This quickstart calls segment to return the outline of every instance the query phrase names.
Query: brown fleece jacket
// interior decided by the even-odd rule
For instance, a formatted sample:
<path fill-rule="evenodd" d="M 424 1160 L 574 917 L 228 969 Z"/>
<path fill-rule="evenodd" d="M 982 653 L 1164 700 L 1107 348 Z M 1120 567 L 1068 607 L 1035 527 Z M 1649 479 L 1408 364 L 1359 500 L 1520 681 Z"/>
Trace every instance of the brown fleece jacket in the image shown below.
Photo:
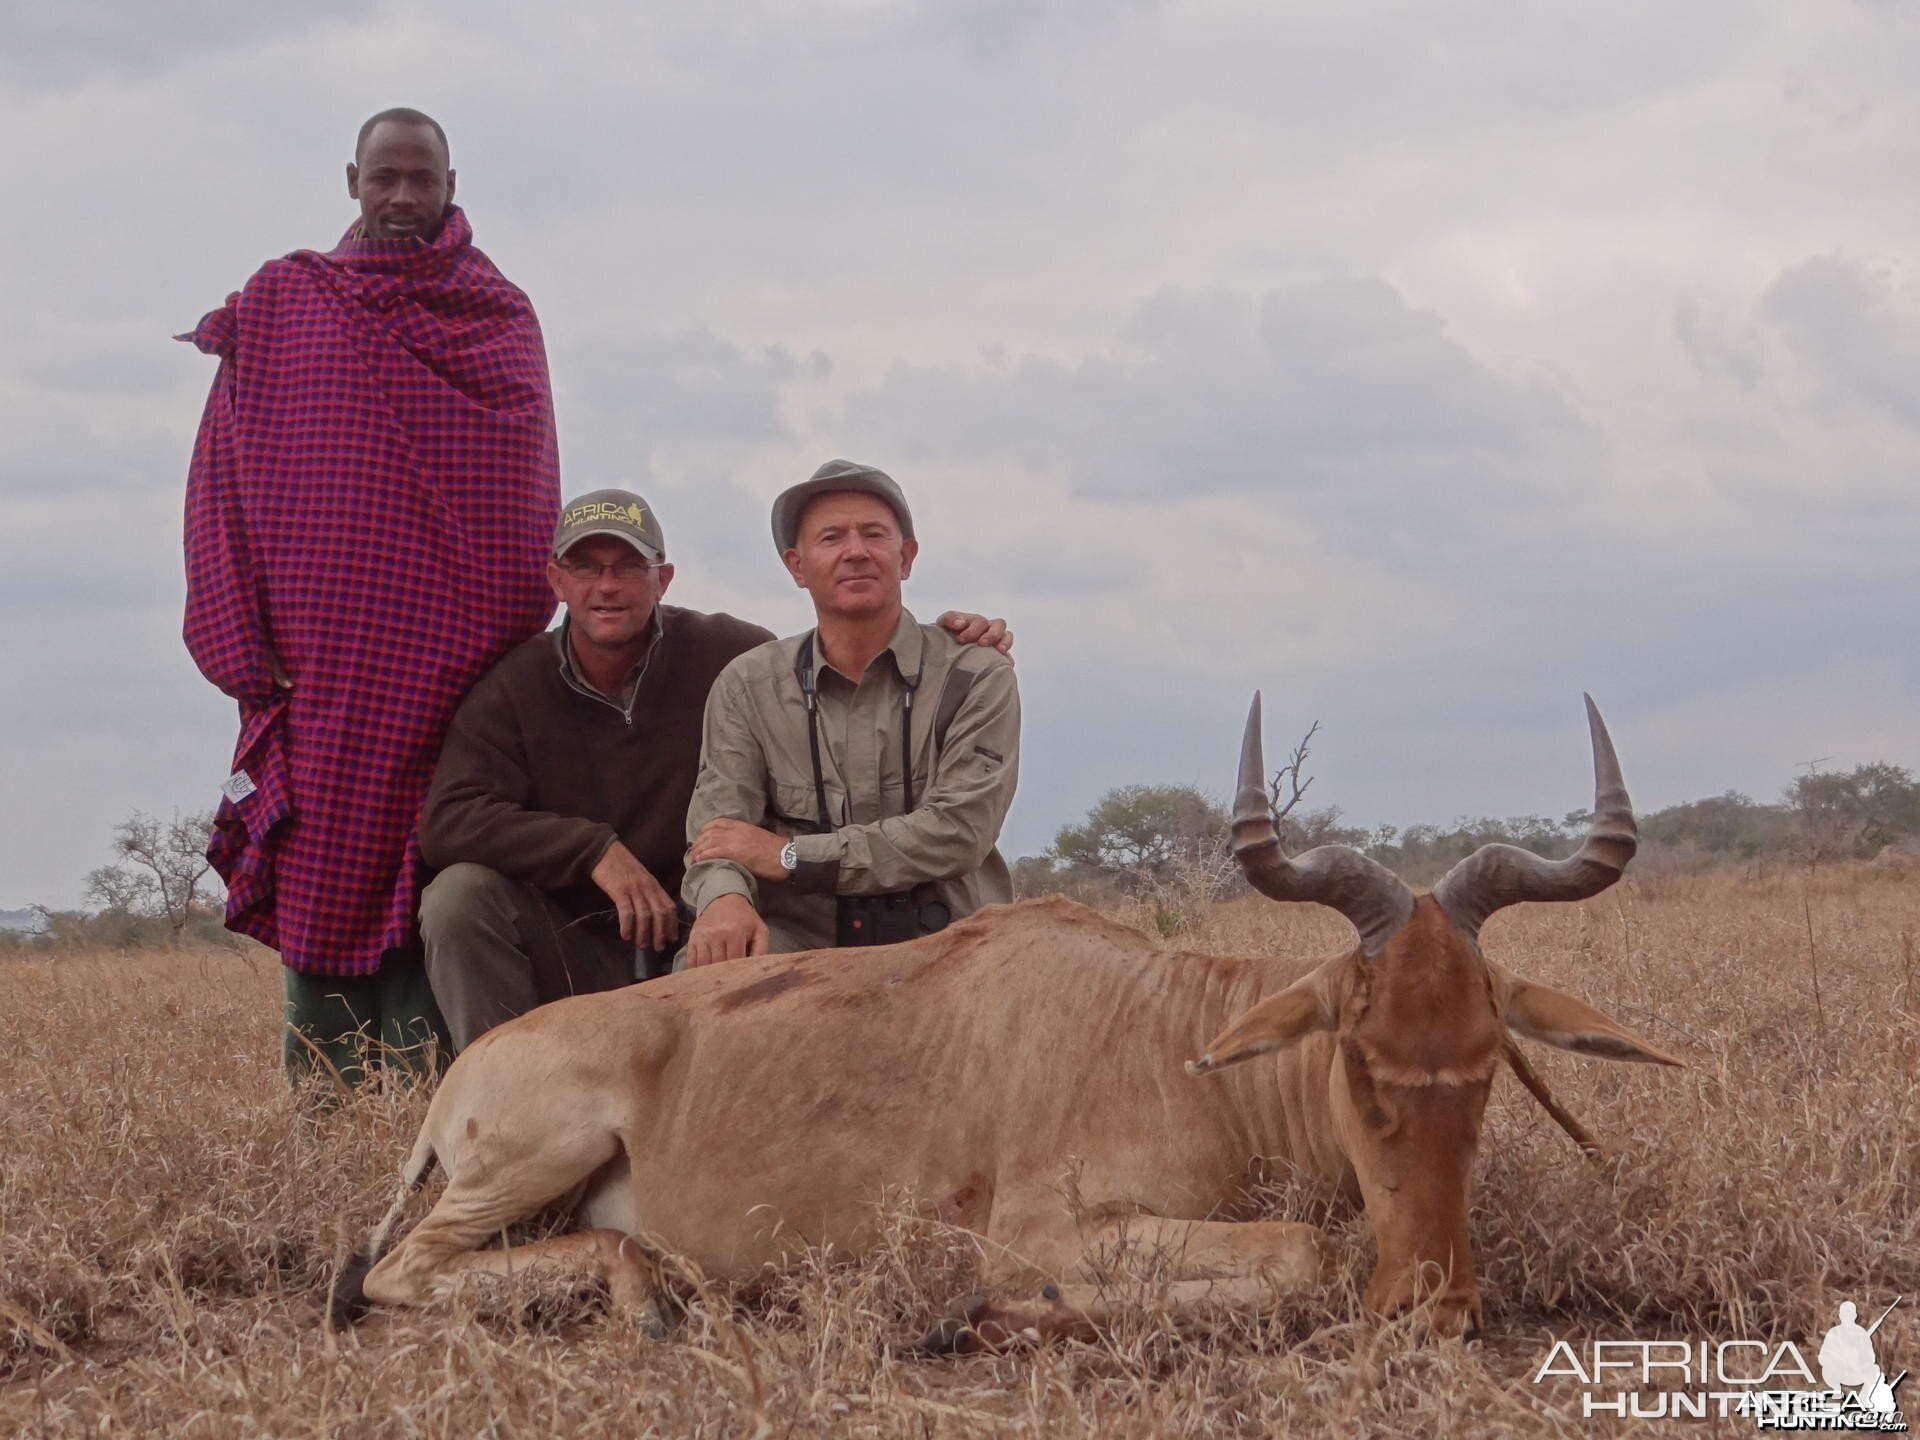
<path fill-rule="evenodd" d="M 713 680 L 733 658 L 772 638 L 770 632 L 724 614 L 707 614 L 662 604 L 660 638 L 628 708 L 572 688 L 561 669 L 563 630 L 535 636 L 511 651 L 467 694 L 452 722 L 422 814 L 419 833 L 422 856 L 435 869 L 471 861 L 544 889 L 570 914 L 584 915 L 608 909 L 612 903 L 589 881 L 590 872 L 617 836 L 671 895 L 678 894 L 684 868 L 685 816 L 699 770 L 704 706 Z"/>

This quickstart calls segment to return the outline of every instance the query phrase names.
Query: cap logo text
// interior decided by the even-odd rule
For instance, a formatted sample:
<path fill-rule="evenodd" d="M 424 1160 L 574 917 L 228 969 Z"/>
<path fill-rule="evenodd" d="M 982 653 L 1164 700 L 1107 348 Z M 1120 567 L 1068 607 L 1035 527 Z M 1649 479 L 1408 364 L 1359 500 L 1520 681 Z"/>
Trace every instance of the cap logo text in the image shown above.
<path fill-rule="evenodd" d="M 563 517 L 563 525 L 569 527 L 587 523 L 625 522 L 637 528 L 644 526 L 646 513 L 639 505 L 631 503 L 623 505 L 612 502 L 595 501 L 577 505 L 566 511 Z"/>

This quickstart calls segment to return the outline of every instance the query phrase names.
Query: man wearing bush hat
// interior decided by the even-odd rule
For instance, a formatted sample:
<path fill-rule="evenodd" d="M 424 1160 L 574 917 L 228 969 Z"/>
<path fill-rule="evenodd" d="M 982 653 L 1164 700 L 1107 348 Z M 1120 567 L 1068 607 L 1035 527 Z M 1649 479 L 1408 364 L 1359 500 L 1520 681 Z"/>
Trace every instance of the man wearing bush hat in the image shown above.
<path fill-rule="evenodd" d="M 675 575 L 656 510 L 633 492 L 609 488 L 581 496 L 562 507 L 546 568 L 547 582 L 567 613 L 560 628 L 526 641 L 479 681 L 454 718 L 421 819 L 421 850 L 440 872 L 422 896 L 421 917 L 428 977 L 457 1049 L 463 1049 L 487 1029 L 540 1004 L 572 994 L 616 988 L 665 971 L 681 933 L 677 897 L 684 867 L 685 819 L 699 765 L 702 714 L 714 679 L 734 658 L 771 639 L 770 631 L 723 614 L 708 614 L 663 603 Z M 977 616 L 948 614 L 941 619 L 966 641 L 1002 644 L 1006 627 Z"/>
<path fill-rule="evenodd" d="M 961 646 L 939 626 L 921 625 L 903 605 L 902 588 L 920 549 L 908 503 L 893 479 L 873 467 L 836 459 L 775 499 L 772 535 L 792 578 L 812 597 L 817 623 L 812 631 L 751 649 L 723 669 L 707 702 L 700 775 L 686 822 L 690 846 L 682 896 L 697 917 L 679 964 L 697 966 L 749 955 L 834 946 L 888 943 L 932 932 L 984 905 L 1012 899 L 1008 871 L 995 846 L 1018 778 L 1019 701 L 1010 659 L 992 649 Z"/>

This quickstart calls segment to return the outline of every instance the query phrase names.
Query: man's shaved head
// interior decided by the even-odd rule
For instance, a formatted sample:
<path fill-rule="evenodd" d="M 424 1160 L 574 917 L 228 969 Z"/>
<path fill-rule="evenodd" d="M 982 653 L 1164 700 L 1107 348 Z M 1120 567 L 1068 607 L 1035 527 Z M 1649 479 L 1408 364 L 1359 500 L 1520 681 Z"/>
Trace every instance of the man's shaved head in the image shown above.
<path fill-rule="evenodd" d="M 359 160 L 372 133 L 383 121 L 422 126 L 431 129 L 437 137 L 446 160 L 450 165 L 450 147 L 444 130 L 438 122 L 423 112 L 409 107 L 393 107 L 379 112 L 368 118 L 359 129 L 355 150 L 355 160 Z"/>
<path fill-rule="evenodd" d="M 413 239 L 431 243 L 439 234 L 454 197 L 456 180 L 444 131 L 436 121 L 418 110 L 398 106 L 372 115 L 360 128 L 354 160 L 346 166 L 348 194 L 362 205 L 361 233 L 368 238 L 383 240 Z"/>

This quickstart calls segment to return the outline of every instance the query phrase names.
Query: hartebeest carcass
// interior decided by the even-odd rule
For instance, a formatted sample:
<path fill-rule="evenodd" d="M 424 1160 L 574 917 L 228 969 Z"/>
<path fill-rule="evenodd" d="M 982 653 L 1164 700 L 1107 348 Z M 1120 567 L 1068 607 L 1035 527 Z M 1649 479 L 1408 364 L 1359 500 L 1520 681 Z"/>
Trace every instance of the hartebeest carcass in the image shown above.
<path fill-rule="evenodd" d="M 424 1302 L 460 1274 L 558 1265 L 604 1276 L 618 1304 L 651 1305 L 663 1252 L 692 1258 L 710 1276 L 744 1276 L 812 1244 L 855 1256 L 877 1239 L 883 1195 L 907 1193 L 980 1238 L 985 1277 L 999 1295 L 1024 1284 L 1024 1298 L 974 1302 L 928 1337 L 936 1348 L 1084 1328 L 1103 1308 L 1086 1280 L 1090 1253 L 1124 1234 L 1165 1248 L 1176 1271 L 1172 1305 L 1312 1286 L 1323 1274 L 1323 1236 L 1314 1226 L 1248 1217 L 1251 1179 L 1279 1161 L 1357 1192 L 1379 1243 L 1365 1302 L 1383 1315 L 1423 1302 L 1439 1331 L 1474 1330 L 1481 1310 L 1466 1224 L 1471 1170 L 1487 1096 L 1509 1032 L 1601 1058 L 1678 1063 L 1578 999 L 1514 977 L 1483 959 L 1476 934 L 1493 911 L 1524 900 L 1578 900 L 1612 885 L 1635 850 L 1635 826 L 1610 740 L 1589 699 L 1597 794 L 1590 832 L 1574 856 L 1554 863 L 1505 845 L 1483 846 L 1420 896 L 1371 859 L 1342 845 L 1284 858 L 1266 800 L 1256 695 L 1242 752 L 1233 846 L 1251 883 L 1268 897 L 1330 905 L 1355 924 L 1358 946 L 1324 963 L 1167 952 L 1146 936 L 1060 898 L 990 909 L 931 937 L 889 948 L 765 956 L 548 1005 L 484 1035 L 446 1074 L 403 1172 L 403 1191 L 367 1251 L 376 1256 L 409 1191 L 438 1158 L 450 1177 L 438 1204 L 364 1279 L 343 1276 L 335 1308 Z M 570 1194 L 583 1231 L 510 1250 L 481 1249 L 503 1228 Z M 1070 1212 L 1061 1177 L 1077 1167 Z"/>

